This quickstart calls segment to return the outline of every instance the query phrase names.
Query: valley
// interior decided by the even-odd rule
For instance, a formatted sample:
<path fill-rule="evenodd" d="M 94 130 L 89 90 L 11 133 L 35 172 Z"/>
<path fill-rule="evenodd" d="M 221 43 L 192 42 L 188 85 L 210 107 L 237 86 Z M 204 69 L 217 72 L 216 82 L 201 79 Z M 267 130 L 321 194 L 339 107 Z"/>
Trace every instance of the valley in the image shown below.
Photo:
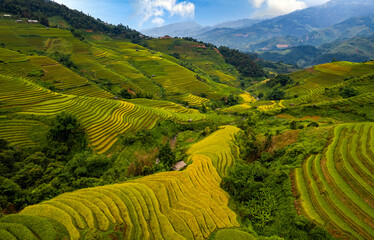
<path fill-rule="evenodd" d="M 190 36 L 151 38 L 122 25 L 112 25 L 51 1 L 33 0 L 11 0 L 12 4 L 0 3 L 2 17 L 0 21 L 0 239 L 8 240 L 149 239 L 252 239 L 269 240 L 292 239 L 374 239 L 374 63 L 370 37 L 358 37 L 353 40 L 329 40 L 327 44 L 312 48 L 300 47 L 255 54 L 247 54 L 232 48 L 199 41 Z M 326 59 L 348 46 L 350 54 L 359 45 L 362 58 L 345 61 Z M 264 22 L 240 20 L 217 26 L 239 28 L 247 23 L 251 29 L 262 27 Z M 307 9 L 277 18 L 278 21 L 313 11 Z M 345 19 L 328 17 L 329 23 L 338 24 Z M 323 29 L 331 25 L 316 21 L 314 26 Z M 266 27 L 274 26 L 274 20 L 266 20 Z M 28 17 L 26 9 L 38 11 Z M 26 21 L 32 17 L 39 20 L 33 23 Z M 329 7 L 340 1 L 330 1 Z M 362 5 L 355 8 L 364 11 Z"/>

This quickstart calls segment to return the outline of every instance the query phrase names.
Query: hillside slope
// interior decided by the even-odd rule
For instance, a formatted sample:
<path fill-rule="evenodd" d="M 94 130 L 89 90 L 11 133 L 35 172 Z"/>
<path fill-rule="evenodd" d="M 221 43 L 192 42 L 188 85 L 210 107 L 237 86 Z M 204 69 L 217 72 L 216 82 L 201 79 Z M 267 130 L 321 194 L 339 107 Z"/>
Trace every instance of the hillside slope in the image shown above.
<path fill-rule="evenodd" d="M 221 149 L 222 154 L 214 156 L 205 154 L 212 145 L 203 142 L 193 147 L 189 158 L 191 163 L 186 170 L 179 172 L 169 172 L 161 173 L 120 184 L 86 189 L 64 194 L 43 203 L 25 208 L 20 214 L 8 216 L 0 220 L 0 238 L 18 238 L 22 236 L 28 239 L 63 239 L 68 236 L 74 240 L 86 237 L 137 239 L 205 239 L 218 228 L 239 227 L 236 216 L 227 206 L 229 197 L 220 187 L 221 178 L 215 167 L 227 166 L 228 161 L 234 161 L 234 156 L 227 158 L 226 156 L 235 155 L 231 148 L 233 139 L 239 129 L 228 125 L 203 141 L 210 143 L 211 139 L 228 145 Z M 34 222 L 47 222 L 46 226 L 42 228 L 37 225 L 30 225 L 30 219 Z"/>
<path fill-rule="evenodd" d="M 46 55 L 60 61 L 85 78 L 95 85 L 119 97 L 123 89 L 130 90 L 136 96 L 152 96 L 156 98 L 167 98 L 174 95 L 186 95 L 191 94 L 197 96 L 203 93 L 212 99 L 219 99 L 223 96 L 238 92 L 238 90 L 216 82 L 210 79 L 210 75 L 192 65 L 188 66 L 181 61 L 163 53 L 150 50 L 142 46 L 131 43 L 125 40 L 113 39 L 100 33 L 81 33 L 80 39 L 74 37 L 75 32 L 53 28 L 46 28 L 39 24 L 16 23 L 12 20 L 1 20 L 1 35 L 0 40 L 6 48 L 28 54 Z M 56 85 L 55 81 L 48 81 L 52 86 Z M 56 87 L 61 92 L 66 90 Z"/>
<path fill-rule="evenodd" d="M 336 126 L 332 143 L 329 145 L 325 154 L 313 155 L 305 161 L 302 168 L 295 169 L 296 175 L 297 188 L 301 195 L 299 200 L 305 214 L 314 221 L 326 226 L 331 231 L 342 238 L 369 239 L 374 238 L 373 223 L 374 218 L 373 203 L 373 158 L 373 142 L 367 140 L 373 138 L 373 123 L 361 123 L 359 124 L 346 124 Z"/>

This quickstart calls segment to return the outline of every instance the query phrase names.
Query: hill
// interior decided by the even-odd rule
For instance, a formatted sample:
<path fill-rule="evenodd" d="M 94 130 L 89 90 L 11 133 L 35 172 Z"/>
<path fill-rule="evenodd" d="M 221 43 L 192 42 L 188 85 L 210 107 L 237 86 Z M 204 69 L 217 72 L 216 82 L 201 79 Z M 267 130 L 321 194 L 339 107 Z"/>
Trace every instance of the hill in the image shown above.
<path fill-rule="evenodd" d="M 253 51 L 252 46 L 267 40 L 280 37 L 295 37 L 297 38 L 307 36 L 314 31 L 332 26 L 353 17 L 364 17 L 372 14 L 374 6 L 371 1 L 363 0 L 353 2 L 341 1 L 330 1 L 324 5 L 313 7 L 298 11 L 282 16 L 267 20 L 246 28 L 238 29 L 215 29 L 204 33 L 195 37 L 198 39 L 203 41 L 212 43 L 219 46 L 226 46 L 244 51 Z"/>
<path fill-rule="evenodd" d="M 93 84 L 120 97 L 122 89 L 131 89 L 134 96 L 152 96 L 156 98 L 174 98 L 174 96 L 182 96 L 190 94 L 197 96 L 203 93 L 213 99 L 219 99 L 223 96 L 238 91 L 227 86 L 213 81 L 204 71 L 192 65 L 187 67 L 187 62 L 159 52 L 150 50 L 141 46 L 133 44 L 126 40 L 119 39 L 108 42 L 111 38 L 100 33 L 72 32 L 65 30 L 52 28 L 48 29 L 38 24 L 30 25 L 26 23 L 17 23 L 12 20 L 4 20 L 0 23 L 4 26 L 0 40 L 6 47 L 26 54 L 35 53 L 49 56 L 65 64 L 73 65 L 74 71 L 88 80 Z M 180 84 L 171 86 L 171 81 L 180 81 Z M 26 34 L 32 28 L 35 34 Z M 126 58 L 121 57 L 126 54 Z M 75 37 L 78 33 L 79 38 Z"/>
<path fill-rule="evenodd" d="M 14 238 L 22 236 L 28 239 L 45 238 L 47 231 L 50 237 L 76 239 L 95 237 L 112 238 L 131 238 L 202 239 L 208 238 L 210 233 L 219 228 L 239 227 L 235 214 L 228 207 L 228 195 L 220 187 L 221 178 L 225 173 L 217 170 L 231 165 L 235 160 L 234 152 L 235 146 L 232 141 L 239 129 L 232 127 L 224 127 L 203 142 L 198 143 L 189 150 L 189 160 L 190 164 L 185 171 L 161 173 L 131 181 L 126 183 L 87 189 L 65 194 L 36 206 L 27 207 L 18 215 L 9 216 L 0 220 L 0 236 L 6 239 L 9 235 Z M 220 142 L 224 148 L 215 148 L 215 153 L 210 153 L 212 145 L 207 145 L 211 140 Z M 43 229 L 29 223 L 44 222 L 50 223 Z"/>
<path fill-rule="evenodd" d="M 96 36 L 103 35 L 88 34 L 87 39 L 92 37 L 92 41 L 82 41 L 74 37 L 70 31 L 58 29 L 48 29 L 38 24 L 16 23 L 12 20 L 2 20 L 1 24 L 6 27 L 2 29 L 0 40 L 3 45 L 14 50 L 0 49 L 1 59 L 0 72 L 4 88 L 14 88 L 12 94 L 4 90 L 2 109 L 12 106 L 11 110 L 5 110 L 12 113 L 20 112 L 24 114 L 37 114 L 45 116 L 52 116 L 60 112 L 65 111 L 77 114 L 88 132 L 88 136 L 92 145 L 98 152 L 103 153 L 110 149 L 118 139 L 118 135 L 128 131 L 139 130 L 145 128 L 152 128 L 158 120 L 168 119 L 174 115 L 183 122 L 205 120 L 199 114 L 194 116 L 198 111 L 190 110 L 172 103 L 162 102 L 153 105 L 161 104 L 165 107 L 158 106 L 156 112 L 154 107 L 149 108 L 148 100 L 138 101 L 141 105 L 136 105 L 120 101 L 122 99 L 145 97 L 159 99 L 168 99 L 189 105 L 199 107 L 210 101 L 198 96 L 202 94 L 212 100 L 219 100 L 223 96 L 242 91 L 211 80 L 211 75 L 191 64 L 191 70 L 183 67 L 183 62 L 170 56 L 125 41 L 115 40 L 110 42 L 103 40 L 96 40 Z M 90 120 L 85 119 L 94 106 L 102 106 L 102 110 L 98 111 L 96 116 L 91 116 Z M 101 135 L 98 124 L 99 119 L 103 125 L 112 125 L 112 129 L 104 131 Z M 215 73 L 228 77 L 228 82 L 236 82 L 235 78 L 216 69 Z M 29 91 L 20 98 L 8 98 L 9 94 L 14 97 L 23 91 Z M 235 69 L 221 60 L 221 64 L 228 68 Z M 37 101 L 32 100 L 35 95 L 43 96 Z M 13 139 L 6 137 L 9 132 L 4 132 L 3 136 L 9 140 Z M 13 107 L 19 104 L 24 107 L 19 109 Z M 25 34 L 32 29 L 33 35 Z M 131 118 L 131 114 L 140 121 Z M 199 60 L 198 55 L 192 59 Z M 18 52 L 30 54 L 34 56 L 22 54 Z M 34 55 L 36 52 L 44 56 Z M 31 96 L 29 104 L 25 104 Z M 122 119 L 126 113 L 128 117 Z"/>
<path fill-rule="evenodd" d="M 374 61 L 358 63 L 335 61 L 301 70 L 294 66 L 260 60 L 256 54 L 248 54 L 226 47 L 219 47 L 190 38 L 147 38 L 122 26 L 105 25 L 109 31 L 99 30 L 100 21 L 51 2 L 35 0 L 23 8 L 16 4 L 17 18 L 3 17 L 0 24 L 0 239 L 33 239 L 37 240 L 64 239 L 299 239 L 373 239 L 373 183 Z M 370 49 L 370 38 L 357 38 L 337 45 L 325 45 L 317 51 L 336 52 L 345 50 L 351 54 L 357 46 L 366 44 L 362 54 Z M 47 20 L 49 26 L 27 22 L 24 14 L 32 12 L 39 6 L 43 9 L 57 8 L 51 14 L 41 11 L 31 17 Z M 310 54 L 307 62 L 322 56 L 310 55 L 317 49 L 310 46 L 292 49 L 283 54 L 293 60 L 291 54 Z M 80 22 L 86 20 L 98 29 L 88 29 Z M 73 23 L 60 12 L 77 18 L 77 23 Z M 140 37 L 140 42 L 128 36 L 130 31 Z M 312 26 L 321 27 L 325 23 L 314 20 Z M 338 21 L 333 14 L 324 21 Z M 327 6 L 340 3 L 332 0 Z"/>
<path fill-rule="evenodd" d="M 334 59 L 339 61 L 362 62 L 368 61 L 374 59 L 373 50 L 373 45 L 374 41 L 373 37 L 357 37 L 347 40 L 339 40 L 329 43 L 324 44 L 318 47 L 308 46 L 301 46 L 289 48 L 281 51 L 277 50 L 273 51 L 259 52 L 259 57 L 269 61 L 281 61 L 288 64 L 297 65 L 303 67 L 309 67 L 315 65 L 327 63 Z"/>
<path fill-rule="evenodd" d="M 10 13 L 19 18 L 29 18 L 36 19 L 45 26 L 49 26 L 49 19 L 52 19 L 51 24 L 53 24 L 53 17 L 61 17 L 68 24 L 75 29 L 82 29 L 95 31 L 99 31 L 118 37 L 126 38 L 138 43 L 143 39 L 140 33 L 134 30 L 120 24 L 116 26 L 104 23 L 103 21 L 94 18 L 76 10 L 72 10 L 65 6 L 49 0 L 34 0 L 30 1 L 24 0 L 12 0 L 0 3 L 0 12 L 5 13 Z M 68 26 L 63 24 L 60 26 Z"/>

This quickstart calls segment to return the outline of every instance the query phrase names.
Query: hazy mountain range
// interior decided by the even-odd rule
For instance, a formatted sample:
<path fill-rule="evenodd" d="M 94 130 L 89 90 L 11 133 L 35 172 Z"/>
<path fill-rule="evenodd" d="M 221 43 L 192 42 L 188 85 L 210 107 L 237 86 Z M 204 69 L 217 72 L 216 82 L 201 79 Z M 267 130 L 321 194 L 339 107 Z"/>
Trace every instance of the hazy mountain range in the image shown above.
<path fill-rule="evenodd" d="M 355 0 L 351 1 L 341 0 L 332 0 L 323 5 L 312 7 L 274 18 L 265 20 L 255 19 L 244 19 L 222 23 L 207 27 L 194 22 L 177 23 L 162 27 L 144 30 L 141 32 L 154 37 L 165 36 L 192 37 L 202 41 L 212 43 L 218 46 L 226 46 L 248 52 L 257 52 L 262 59 L 274 61 L 282 61 L 289 64 L 296 64 L 303 67 L 328 62 L 333 58 L 350 61 L 365 61 L 374 58 L 373 46 L 374 26 L 374 0 Z"/>
<path fill-rule="evenodd" d="M 161 37 L 167 35 L 171 36 L 184 37 L 194 37 L 199 36 L 205 33 L 215 29 L 225 28 L 232 29 L 239 29 L 251 26 L 260 22 L 264 20 L 256 19 L 241 19 L 239 20 L 229 21 L 217 24 L 213 26 L 204 26 L 197 23 L 193 21 L 170 24 L 165 26 L 148 29 L 141 30 L 141 32 L 149 36 L 156 37 Z"/>
<path fill-rule="evenodd" d="M 351 1 L 341 0 L 332 0 L 325 4 L 293 12 L 289 14 L 266 20 L 245 19 L 223 23 L 210 27 L 206 27 L 193 22 L 174 24 L 158 28 L 144 30 L 143 33 L 155 37 L 167 35 L 183 37 L 187 36 L 195 38 L 202 41 L 212 43 L 219 46 L 226 46 L 248 52 L 259 51 L 267 51 L 282 50 L 293 47 L 304 45 L 311 45 L 317 47 L 321 46 L 322 44 L 350 39 L 356 37 L 368 37 L 374 33 L 374 0 L 355 0 Z"/>

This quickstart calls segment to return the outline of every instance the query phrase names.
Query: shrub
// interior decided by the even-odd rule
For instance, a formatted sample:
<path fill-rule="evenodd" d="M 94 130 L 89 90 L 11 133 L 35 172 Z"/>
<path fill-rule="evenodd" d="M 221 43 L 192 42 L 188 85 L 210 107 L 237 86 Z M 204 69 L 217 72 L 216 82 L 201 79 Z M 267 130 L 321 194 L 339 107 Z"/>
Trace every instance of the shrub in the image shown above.
<path fill-rule="evenodd" d="M 170 167 L 175 161 L 175 155 L 172 150 L 169 143 L 167 143 L 161 147 L 159 152 L 158 157 L 159 158 L 161 163 L 163 163 L 166 167 Z"/>

